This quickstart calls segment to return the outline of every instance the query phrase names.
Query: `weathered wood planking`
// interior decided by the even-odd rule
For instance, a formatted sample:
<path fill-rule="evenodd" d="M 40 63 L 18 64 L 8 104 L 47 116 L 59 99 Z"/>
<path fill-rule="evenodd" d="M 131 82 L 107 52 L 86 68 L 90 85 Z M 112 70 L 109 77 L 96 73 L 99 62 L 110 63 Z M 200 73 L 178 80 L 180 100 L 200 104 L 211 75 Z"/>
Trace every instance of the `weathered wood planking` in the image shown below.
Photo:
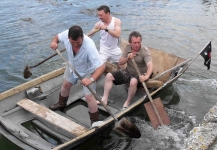
<path fill-rule="evenodd" d="M 77 136 L 81 135 L 87 132 L 88 130 L 88 129 L 66 118 L 54 112 L 49 109 L 38 104 L 26 98 L 18 102 L 17 101 L 17 106 L 18 105 L 26 110 L 51 123 L 74 135 Z"/>

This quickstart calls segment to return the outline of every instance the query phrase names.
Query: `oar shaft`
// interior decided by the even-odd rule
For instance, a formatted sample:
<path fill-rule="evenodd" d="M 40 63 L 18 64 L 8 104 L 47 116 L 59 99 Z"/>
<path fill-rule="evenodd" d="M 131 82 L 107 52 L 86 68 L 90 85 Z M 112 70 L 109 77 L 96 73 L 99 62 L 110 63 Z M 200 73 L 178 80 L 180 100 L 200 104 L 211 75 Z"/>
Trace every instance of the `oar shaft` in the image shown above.
<path fill-rule="evenodd" d="M 158 111 L 150 94 L 145 83 L 143 81 L 142 83 L 147 95 L 148 95 L 149 100 L 150 100 L 156 114 L 158 118 L 158 120 L 159 120 L 161 125 L 163 125 L 162 119 L 161 119 Z M 141 74 L 139 70 L 137 65 L 136 64 L 134 59 L 132 59 L 133 64 L 136 70 L 138 75 L 141 76 Z"/>
<path fill-rule="evenodd" d="M 56 53 L 52 55 L 40 62 L 33 66 L 29 66 L 29 68 L 33 68 L 38 66 L 48 60 L 57 55 L 57 53 Z M 97 29 L 93 31 L 94 32 L 90 34 L 94 34 L 100 30 L 98 29 Z M 60 52 L 62 52 L 66 50 L 67 49 L 64 49 L 60 50 Z"/>
<path fill-rule="evenodd" d="M 151 79 L 157 79 L 169 72 L 176 69 L 181 66 L 185 64 L 191 60 L 192 59 L 189 59 L 185 61 L 169 69 L 154 77 Z"/>
<path fill-rule="evenodd" d="M 118 122 L 118 119 L 112 114 L 110 110 L 105 104 L 99 97 L 95 92 L 96 91 L 93 91 L 91 87 L 88 85 L 87 87 L 89 90 L 94 96 L 99 102 L 100 100 L 100 102 L 110 115 L 113 117 L 116 122 Z M 82 77 L 80 75 L 72 66 L 62 55 L 58 49 L 56 49 L 56 51 L 62 58 L 73 71 L 78 77 L 81 81 L 82 79 Z"/>
<path fill-rule="evenodd" d="M 30 66 L 30 68 L 33 68 L 38 66 L 48 60 L 57 55 L 57 53 L 56 53 L 52 55 L 40 62 L 33 66 Z M 59 52 L 62 52 L 66 50 L 67 49 L 63 49 Z"/>

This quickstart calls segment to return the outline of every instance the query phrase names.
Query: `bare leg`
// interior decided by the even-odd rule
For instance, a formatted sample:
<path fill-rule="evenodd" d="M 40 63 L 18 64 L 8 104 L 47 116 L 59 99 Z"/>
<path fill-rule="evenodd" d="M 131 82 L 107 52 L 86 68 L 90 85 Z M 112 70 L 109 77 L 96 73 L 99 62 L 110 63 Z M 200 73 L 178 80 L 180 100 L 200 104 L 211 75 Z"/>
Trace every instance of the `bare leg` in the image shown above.
<path fill-rule="evenodd" d="M 73 84 L 69 82 L 66 80 L 65 79 L 61 88 L 61 94 L 64 98 L 65 97 L 69 96 L 70 92 L 70 88 L 71 88 Z"/>
<path fill-rule="evenodd" d="M 137 89 L 137 85 L 138 83 L 137 79 L 133 78 L 132 78 L 130 82 L 130 85 L 128 91 L 128 95 L 127 99 L 124 104 L 123 107 L 128 107 L 130 104 L 131 100 L 135 94 Z"/>
<path fill-rule="evenodd" d="M 115 80 L 112 74 L 110 73 L 109 72 L 106 76 L 106 78 L 104 86 L 104 93 L 102 99 L 103 102 L 107 105 L 108 98 L 110 91 L 111 90 L 113 85 L 113 81 Z M 99 102 L 98 103 L 99 105 Z"/>
<path fill-rule="evenodd" d="M 98 111 L 98 108 L 96 100 L 92 94 L 90 95 L 85 95 L 85 98 L 88 104 L 88 106 L 90 113 L 94 113 Z"/>

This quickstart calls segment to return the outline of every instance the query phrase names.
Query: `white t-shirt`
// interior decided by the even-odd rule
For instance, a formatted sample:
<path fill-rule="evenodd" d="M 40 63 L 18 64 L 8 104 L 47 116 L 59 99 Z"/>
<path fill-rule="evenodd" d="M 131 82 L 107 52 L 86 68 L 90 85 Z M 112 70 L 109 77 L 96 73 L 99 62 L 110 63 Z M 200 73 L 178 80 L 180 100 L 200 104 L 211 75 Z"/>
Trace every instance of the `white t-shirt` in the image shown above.
<path fill-rule="evenodd" d="M 68 37 L 68 33 L 69 29 L 58 34 L 58 39 L 59 41 L 64 43 L 67 53 L 69 62 L 78 73 L 82 76 L 92 73 L 96 70 L 96 68 L 100 67 L 103 63 L 97 50 L 95 44 L 92 39 L 85 35 L 84 36 L 82 45 L 80 48 L 79 52 L 74 56 L 71 43 L 69 41 Z M 74 78 L 78 78 L 76 74 L 72 72 L 72 70 L 70 67 L 70 73 L 73 73 Z"/>

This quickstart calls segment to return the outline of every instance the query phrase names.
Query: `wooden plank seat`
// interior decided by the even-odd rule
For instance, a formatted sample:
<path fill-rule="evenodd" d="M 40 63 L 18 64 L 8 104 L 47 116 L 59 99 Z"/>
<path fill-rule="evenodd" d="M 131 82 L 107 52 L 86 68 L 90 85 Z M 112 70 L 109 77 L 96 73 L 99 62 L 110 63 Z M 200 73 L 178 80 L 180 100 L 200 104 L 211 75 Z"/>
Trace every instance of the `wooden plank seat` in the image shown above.
<path fill-rule="evenodd" d="M 18 102 L 17 101 L 17 106 L 18 105 L 28 111 L 43 119 L 44 119 L 49 122 L 72 134 L 76 136 L 79 136 L 87 132 L 89 129 L 86 128 L 64 117 L 56 113 L 51 110 L 36 103 L 26 98 Z"/>

